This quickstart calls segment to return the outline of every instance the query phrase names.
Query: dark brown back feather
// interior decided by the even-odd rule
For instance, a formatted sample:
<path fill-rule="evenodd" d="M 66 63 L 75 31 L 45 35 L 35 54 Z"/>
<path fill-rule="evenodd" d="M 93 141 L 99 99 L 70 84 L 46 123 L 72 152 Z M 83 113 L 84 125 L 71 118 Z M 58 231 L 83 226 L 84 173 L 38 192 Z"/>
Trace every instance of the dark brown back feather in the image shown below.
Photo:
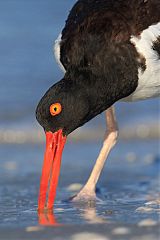
<path fill-rule="evenodd" d="M 79 0 L 74 6 L 71 11 L 69 15 L 62 33 L 61 52 L 61 61 L 67 70 L 72 64 L 87 66 L 91 64 L 90 61 L 94 62 L 95 55 L 101 50 L 106 53 L 107 45 L 109 49 L 111 45 L 115 45 L 113 49 L 117 49 L 117 44 L 124 44 L 127 42 L 128 45 L 130 45 L 129 41 L 132 34 L 133 35 L 138 36 L 143 30 L 147 28 L 151 25 L 160 21 L 160 0 L 92 0 Z"/>

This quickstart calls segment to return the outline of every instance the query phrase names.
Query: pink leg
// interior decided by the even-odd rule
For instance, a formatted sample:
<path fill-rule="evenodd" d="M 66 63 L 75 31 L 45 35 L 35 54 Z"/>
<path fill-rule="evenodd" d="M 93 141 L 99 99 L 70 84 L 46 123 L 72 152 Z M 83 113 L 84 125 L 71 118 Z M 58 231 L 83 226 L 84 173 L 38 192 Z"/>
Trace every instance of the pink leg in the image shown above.
<path fill-rule="evenodd" d="M 100 152 L 93 169 L 89 178 L 87 182 L 83 188 L 81 190 L 73 199 L 73 201 L 86 200 L 94 199 L 96 196 L 95 192 L 96 186 L 97 183 L 103 168 L 106 160 L 111 150 L 114 146 L 116 143 L 118 135 L 118 129 L 115 116 L 114 107 L 113 106 L 108 109 L 107 109 L 105 113 L 106 117 L 107 130 L 106 131 L 102 148 L 101 148 Z"/>

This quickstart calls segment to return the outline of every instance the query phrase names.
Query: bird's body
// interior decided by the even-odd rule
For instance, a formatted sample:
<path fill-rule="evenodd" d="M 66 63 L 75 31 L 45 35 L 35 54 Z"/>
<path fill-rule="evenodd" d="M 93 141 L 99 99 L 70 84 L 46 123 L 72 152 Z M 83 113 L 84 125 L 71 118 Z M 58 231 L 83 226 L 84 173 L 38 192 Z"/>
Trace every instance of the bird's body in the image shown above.
<path fill-rule="evenodd" d="M 157 97 L 160 95 L 160 0 L 154 0 L 78 0 L 69 15 L 64 28 L 56 41 L 54 49 L 57 61 L 65 73 L 64 78 L 50 88 L 41 100 L 37 109 L 37 119 L 47 132 L 57 133 L 61 129 L 64 137 L 71 132 L 102 112 L 106 110 L 106 119 L 108 126 L 108 133 L 106 137 L 105 142 L 91 176 L 84 189 L 83 193 L 92 190 L 93 192 L 106 158 L 109 152 L 115 143 L 117 134 L 116 122 L 111 106 L 118 101 L 134 101 Z M 56 114 L 52 112 L 50 107 L 55 107 L 54 103 L 60 103 L 60 113 Z"/>
<path fill-rule="evenodd" d="M 159 15 L 155 16 L 154 7 L 158 5 L 158 1 L 101 1 L 90 1 L 79 1 L 75 7 L 71 12 L 65 28 L 58 38 L 55 43 L 55 56 L 60 66 L 64 71 L 69 68 L 73 61 L 75 65 L 75 59 L 71 59 L 77 55 L 77 64 L 79 67 L 84 66 L 84 59 L 89 62 L 91 58 L 88 54 L 91 55 L 90 49 L 88 50 L 89 45 L 93 48 L 92 42 L 98 43 L 97 35 L 104 38 L 101 43 L 102 47 L 97 49 L 92 49 L 92 62 L 93 66 L 97 68 L 96 61 L 94 66 L 94 62 L 93 58 L 98 54 L 105 49 L 104 54 L 108 55 L 107 47 L 111 48 L 118 44 L 120 44 L 119 49 L 128 44 L 128 49 L 134 46 L 136 54 L 137 61 L 141 65 L 137 65 L 136 74 L 138 74 L 138 82 L 137 87 L 133 93 L 121 101 L 133 101 L 142 100 L 159 96 L 160 92 L 160 19 Z M 147 7 L 145 12 L 143 5 L 147 5 L 149 2 L 153 7 L 149 17 L 147 14 Z M 101 64 L 104 68 L 107 67 L 107 60 L 100 58 Z M 104 19 L 102 23 L 103 27 L 102 30 L 98 23 L 100 18 Z M 93 21 L 93 33 L 90 33 L 91 29 L 89 21 Z M 140 16 L 144 16 L 144 25 L 141 20 Z M 83 52 L 79 52 L 83 44 Z M 118 30 L 118 25 L 123 27 Z M 114 22 L 115 20 L 116 30 L 114 27 Z M 94 26 L 94 21 L 98 24 Z M 97 15 L 102 12 L 101 16 Z M 127 32 L 126 36 L 122 35 Z M 94 4 L 94 8 L 90 7 Z M 97 30 L 99 34 L 95 34 Z M 103 37 L 107 33 L 108 36 Z M 135 54 L 131 57 L 135 58 Z M 99 8 L 96 8 L 96 3 Z M 81 15 L 83 11 L 83 17 Z M 85 40 L 83 39 L 85 34 Z M 87 44 L 85 43 L 87 38 Z M 95 15 L 93 20 L 93 15 Z"/>
<path fill-rule="evenodd" d="M 129 101 L 137 101 L 160 96 L 160 22 L 149 27 L 142 32 L 139 38 L 135 37 L 131 37 L 131 41 L 135 46 L 136 48 L 138 53 L 142 56 L 144 56 L 144 59 L 146 67 L 145 71 L 140 70 L 139 68 L 138 77 L 138 85 L 135 91 L 129 96 L 124 100 Z"/>

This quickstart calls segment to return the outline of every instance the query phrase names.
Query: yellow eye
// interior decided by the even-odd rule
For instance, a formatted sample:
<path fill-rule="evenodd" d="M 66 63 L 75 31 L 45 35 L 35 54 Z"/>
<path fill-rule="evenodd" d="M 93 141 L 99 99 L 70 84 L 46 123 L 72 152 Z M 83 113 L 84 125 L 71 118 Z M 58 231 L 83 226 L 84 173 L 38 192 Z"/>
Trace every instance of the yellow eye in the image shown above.
<path fill-rule="evenodd" d="M 50 112 L 52 116 L 58 115 L 62 110 L 62 107 L 60 103 L 54 103 L 56 104 L 52 104 L 50 107 Z"/>

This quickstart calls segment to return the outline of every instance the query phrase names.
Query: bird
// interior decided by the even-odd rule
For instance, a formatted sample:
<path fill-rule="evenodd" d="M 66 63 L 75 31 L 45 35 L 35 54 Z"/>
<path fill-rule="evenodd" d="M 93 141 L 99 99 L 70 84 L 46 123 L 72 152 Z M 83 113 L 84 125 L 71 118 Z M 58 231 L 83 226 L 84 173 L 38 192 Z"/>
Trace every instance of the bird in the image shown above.
<path fill-rule="evenodd" d="M 107 158 L 111 150 L 116 144 L 118 136 L 118 125 L 115 114 L 114 104 L 119 101 L 131 102 L 160 97 L 160 0 L 77 0 L 69 14 L 64 27 L 54 45 L 55 56 L 57 61 L 64 73 L 64 77 L 53 85 L 49 89 L 40 100 L 36 109 L 36 119 L 43 128 L 46 136 L 46 147 L 42 172 L 38 201 L 38 211 L 48 211 L 54 209 L 54 204 L 60 171 L 62 153 L 68 136 L 72 132 L 103 112 L 105 113 L 106 124 L 105 135 L 99 155 L 88 180 L 77 195 L 73 197 L 72 201 L 81 201 L 96 198 L 95 188 Z"/>

